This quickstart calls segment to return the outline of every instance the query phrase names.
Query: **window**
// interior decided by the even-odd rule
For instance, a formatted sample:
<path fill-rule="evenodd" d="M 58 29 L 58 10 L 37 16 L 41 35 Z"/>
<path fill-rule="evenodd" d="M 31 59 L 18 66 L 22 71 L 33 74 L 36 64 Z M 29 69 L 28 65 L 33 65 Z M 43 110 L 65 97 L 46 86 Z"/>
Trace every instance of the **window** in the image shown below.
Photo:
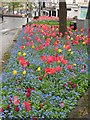
<path fill-rule="evenodd" d="M 88 2 L 88 0 L 84 0 L 84 2 Z"/>
<path fill-rule="evenodd" d="M 71 8 L 67 8 L 67 11 L 71 11 Z"/>
<path fill-rule="evenodd" d="M 76 0 L 73 0 L 73 3 L 76 3 Z"/>

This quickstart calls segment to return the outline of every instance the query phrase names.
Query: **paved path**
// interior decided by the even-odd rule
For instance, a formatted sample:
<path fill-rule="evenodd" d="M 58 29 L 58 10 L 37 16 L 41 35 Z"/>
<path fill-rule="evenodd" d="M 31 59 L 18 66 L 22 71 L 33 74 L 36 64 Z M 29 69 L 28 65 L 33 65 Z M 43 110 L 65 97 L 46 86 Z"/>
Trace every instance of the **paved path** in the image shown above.
<path fill-rule="evenodd" d="M 26 24 L 26 18 L 17 18 L 13 17 L 15 18 L 9 17 L 5 17 L 3 23 L 2 22 L 0 19 L 0 60 L 1 60 L 4 53 L 8 51 L 8 49 L 13 43 L 13 39 L 17 33 L 18 29 L 22 27 L 23 24 Z"/>

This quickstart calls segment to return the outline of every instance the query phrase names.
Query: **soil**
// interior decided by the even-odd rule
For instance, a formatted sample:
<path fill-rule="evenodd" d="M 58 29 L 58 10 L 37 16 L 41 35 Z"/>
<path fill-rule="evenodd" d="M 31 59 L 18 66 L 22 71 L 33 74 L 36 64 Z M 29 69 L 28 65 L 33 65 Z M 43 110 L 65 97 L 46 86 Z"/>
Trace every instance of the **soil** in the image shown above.
<path fill-rule="evenodd" d="M 68 117 L 68 119 L 74 120 L 76 119 L 79 120 L 77 119 L 86 120 L 88 119 L 89 120 L 90 118 L 89 113 L 90 107 L 89 100 L 89 96 L 88 98 L 90 91 L 90 87 L 87 92 L 86 90 L 86 93 L 82 96 L 78 102 L 78 103 L 75 109 L 73 109 L 70 113 Z"/>

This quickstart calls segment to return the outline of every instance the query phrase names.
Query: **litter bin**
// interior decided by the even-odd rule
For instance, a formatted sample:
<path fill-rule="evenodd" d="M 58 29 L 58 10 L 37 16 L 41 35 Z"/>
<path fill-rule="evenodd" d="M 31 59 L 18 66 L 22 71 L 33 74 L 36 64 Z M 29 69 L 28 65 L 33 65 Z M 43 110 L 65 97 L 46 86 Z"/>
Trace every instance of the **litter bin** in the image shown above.
<path fill-rule="evenodd" d="M 72 21 L 70 24 L 70 28 L 72 26 L 74 26 L 73 30 L 76 30 L 77 29 L 77 25 L 76 21 Z"/>

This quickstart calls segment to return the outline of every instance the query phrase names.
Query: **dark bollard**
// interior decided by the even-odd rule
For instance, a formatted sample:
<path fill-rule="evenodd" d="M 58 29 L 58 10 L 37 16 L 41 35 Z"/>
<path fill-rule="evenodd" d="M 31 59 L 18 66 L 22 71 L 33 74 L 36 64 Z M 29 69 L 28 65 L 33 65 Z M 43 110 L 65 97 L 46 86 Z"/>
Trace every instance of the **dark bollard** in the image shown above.
<path fill-rule="evenodd" d="M 22 25 L 22 29 L 23 28 L 27 25 Z"/>
<path fill-rule="evenodd" d="M 2 15 L 2 23 L 4 21 L 3 14 Z"/>

